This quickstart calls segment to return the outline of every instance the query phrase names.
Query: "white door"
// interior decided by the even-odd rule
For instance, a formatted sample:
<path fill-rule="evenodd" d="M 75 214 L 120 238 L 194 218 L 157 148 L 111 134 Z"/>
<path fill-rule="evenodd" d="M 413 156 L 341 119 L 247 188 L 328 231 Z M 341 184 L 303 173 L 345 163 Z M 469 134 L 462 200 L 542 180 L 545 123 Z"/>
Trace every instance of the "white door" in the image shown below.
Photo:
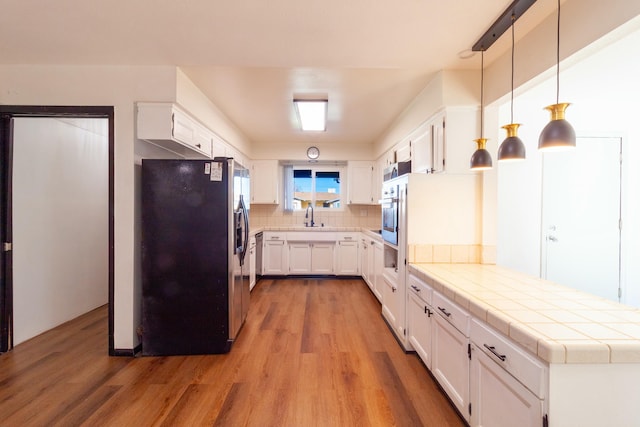
<path fill-rule="evenodd" d="M 621 138 L 578 138 L 576 149 L 572 151 L 544 154 L 543 173 L 542 246 L 542 277 L 558 283 L 613 300 L 618 301 L 621 294 L 620 285 L 621 145 Z"/>

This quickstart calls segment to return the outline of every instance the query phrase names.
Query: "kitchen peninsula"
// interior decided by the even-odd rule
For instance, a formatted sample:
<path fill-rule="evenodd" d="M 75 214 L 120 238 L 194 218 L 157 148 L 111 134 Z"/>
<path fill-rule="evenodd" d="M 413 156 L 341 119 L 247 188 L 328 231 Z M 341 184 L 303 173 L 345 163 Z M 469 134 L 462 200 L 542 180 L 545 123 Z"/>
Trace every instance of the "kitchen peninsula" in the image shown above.
<path fill-rule="evenodd" d="M 451 307 L 458 309 L 468 321 L 458 323 L 459 334 L 468 344 L 470 363 L 468 383 L 471 425 L 485 425 L 480 418 L 505 417 L 504 407 L 514 408 L 510 394 L 524 393 L 516 397 L 525 410 L 531 412 L 541 409 L 545 422 L 560 426 L 613 425 L 625 426 L 638 425 L 637 400 L 640 395 L 640 310 L 494 265 L 470 264 L 417 264 L 409 265 L 409 274 L 423 284 L 428 292 L 432 292 L 433 313 L 443 311 L 441 300 L 451 305 L 445 313 L 451 315 Z M 528 403 L 521 396 L 533 393 Z M 433 348 L 434 358 L 438 358 L 437 349 Z M 432 373 L 438 378 L 434 363 Z M 426 304 L 425 312 L 432 309 Z M 526 389 L 516 390 L 524 384 Z"/>

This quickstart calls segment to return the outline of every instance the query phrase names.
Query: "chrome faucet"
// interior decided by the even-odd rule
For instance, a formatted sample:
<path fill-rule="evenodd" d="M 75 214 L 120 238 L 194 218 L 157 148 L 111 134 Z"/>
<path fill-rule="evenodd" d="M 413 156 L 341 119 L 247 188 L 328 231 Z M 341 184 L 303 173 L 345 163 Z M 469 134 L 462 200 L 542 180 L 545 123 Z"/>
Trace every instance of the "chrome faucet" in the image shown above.
<path fill-rule="evenodd" d="M 314 219 L 314 214 L 313 207 L 311 203 L 309 203 L 306 209 L 305 218 L 306 219 L 310 218 L 309 217 L 309 209 L 311 209 L 311 218 L 310 223 L 306 221 L 305 224 L 308 227 L 314 227 L 315 224 Z"/>

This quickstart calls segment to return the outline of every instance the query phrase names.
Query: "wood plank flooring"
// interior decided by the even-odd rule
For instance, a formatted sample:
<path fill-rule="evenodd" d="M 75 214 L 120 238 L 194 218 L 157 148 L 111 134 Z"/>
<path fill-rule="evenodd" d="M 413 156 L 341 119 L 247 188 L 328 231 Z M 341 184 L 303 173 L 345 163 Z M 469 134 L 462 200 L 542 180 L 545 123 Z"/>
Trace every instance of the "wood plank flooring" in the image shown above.
<path fill-rule="evenodd" d="M 404 354 L 380 314 L 380 305 L 361 279 L 262 279 L 251 293 L 251 306 L 247 320 L 229 355 L 217 355 L 127 358 L 107 356 L 107 307 L 102 307 L 18 346 L 13 350 L 0 356 L 0 426 L 201 426 L 460 426 L 464 425 L 415 354 Z"/>

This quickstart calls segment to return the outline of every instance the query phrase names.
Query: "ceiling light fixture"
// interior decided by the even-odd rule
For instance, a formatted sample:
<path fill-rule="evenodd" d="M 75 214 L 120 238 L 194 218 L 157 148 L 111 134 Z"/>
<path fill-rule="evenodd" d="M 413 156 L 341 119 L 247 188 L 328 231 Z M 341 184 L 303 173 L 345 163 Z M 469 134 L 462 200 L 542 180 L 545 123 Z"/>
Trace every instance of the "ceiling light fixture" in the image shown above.
<path fill-rule="evenodd" d="M 551 120 L 541 132 L 539 139 L 538 147 L 540 151 L 560 151 L 575 148 L 576 144 L 576 137 L 574 129 L 569 122 L 565 120 L 565 110 L 571 104 L 567 103 L 559 103 L 559 75 L 560 71 L 559 67 L 560 57 L 559 51 L 560 47 L 560 0 L 557 0 L 557 26 L 556 87 L 556 104 L 550 105 L 544 108 L 551 112 Z"/>
<path fill-rule="evenodd" d="M 480 138 L 475 140 L 477 144 L 477 149 L 473 154 L 470 161 L 470 170 L 487 170 L 492 169 L 492 160 L 490 154 L 486 149 L 486 138 L 484 138 L 484 106 L 483 102 L 484 92 L 484 50 L 481 50 L 481 94 L 480 98 L 481 102 L 480 121 Z"/>
<path fill-rule="evenodd" d="M 514 29 L 515 15 L 512 15 L 511 26 L 512 32 L 511 69 L 511 104 L 510 108 L 511 114 L 511 119 L 510 124 L 501 127 L 507 131 L 507 137 L 501 144 L 498 151 L 498 162 L 515 161 L 520 161 L 525 159 L 526 155 L 526 151 L 525 146 L 521 139 L 517 136 L 517 130 L 520 125 L 513 122 L 514 71 L 514 60 L 515 42 Z"/>
<path fill-rule="evenodd" d="M 300 124 L 303 131 L 326 131 L 326 123 L 328 103 L 328 99 L 315 99 L 311 100 L 303 99 L 294 99 L 293 101 Z"/>

